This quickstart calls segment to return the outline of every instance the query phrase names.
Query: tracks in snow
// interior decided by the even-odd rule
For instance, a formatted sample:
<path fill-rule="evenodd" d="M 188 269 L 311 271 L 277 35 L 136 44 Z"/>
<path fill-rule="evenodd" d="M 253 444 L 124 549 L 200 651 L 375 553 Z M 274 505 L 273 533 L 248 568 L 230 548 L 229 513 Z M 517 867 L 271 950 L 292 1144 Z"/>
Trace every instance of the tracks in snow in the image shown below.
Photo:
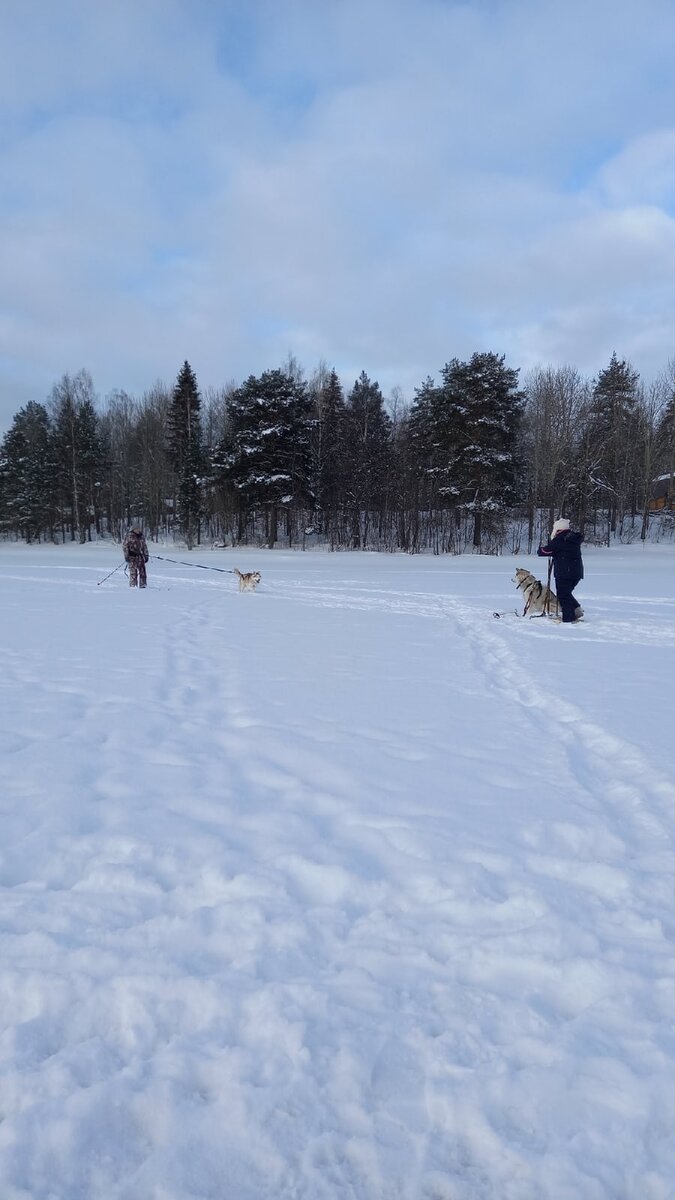
<path fill-rule="evenodd" d="M 581 709 L 537 682 L 509 644 L 506 628 L 498 628 L 488 613 L 442 594 L 394 591 L 356 586 L 348 581 L 341 587 L 274 584 L 274 595 L 312 605 L 412 616 L 451 623 L 460 638 L 471 642 L 475 667 L 490 689 L 512 704 L 515 699 L 528 714 L 533 730 L 562 745 L 572 774 L 586 794 L 603 796 L 614 817 L 620 812 L 639 840 L 653 838 L 664 846 L 671 843 L 672 813 L 675 809 L 675 788 L 667 777 L 655 769 L 639 749 L 586 717 Z M 634 624 L 606 622 L 601 627 L 602 641 L 623 642 L 630 627 L 632 643 L 636 643 Z M 638 641 L 648 645 L 675 643 L 675 628 L 640 629 Z M 584 636 L 585 631 L 574 630 L 575 641 Z"/>
<path fill-rule="evenodd" d="M 619 810 L 638 841 L 665 846 L 671 844 L 672 814 L 675 809 L 675 789 L 669 779 L 653 768 L 640 750 L 587 718 L 580 709 L 536 681 L 509 645 L 501 629 L 497 630 L 468 606 L 447 597 L 443 602 L 444 612 L 453 623 L 459 635 L 471 639 L 475 666 L 489 682 L 492 689 L 511 703 L 515 700 L 527 711 L 534 728 L 563 746 L 573 776 L 589 796 L 601 795 L 615 816 Z"/>

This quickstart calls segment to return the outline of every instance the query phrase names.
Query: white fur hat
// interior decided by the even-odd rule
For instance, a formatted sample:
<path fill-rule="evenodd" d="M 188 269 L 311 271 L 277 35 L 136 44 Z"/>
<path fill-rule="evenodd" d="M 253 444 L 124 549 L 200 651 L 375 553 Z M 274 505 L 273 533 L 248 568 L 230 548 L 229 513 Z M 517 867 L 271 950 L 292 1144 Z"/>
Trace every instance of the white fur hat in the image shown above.
<path fill-rule="evenodd" d="M 570 530 L 570 521 L 565 518 L 561 518 L 556 520 L 552 528 L 551 535 L 552 538 L 556 536 L 559 532 Z"/>

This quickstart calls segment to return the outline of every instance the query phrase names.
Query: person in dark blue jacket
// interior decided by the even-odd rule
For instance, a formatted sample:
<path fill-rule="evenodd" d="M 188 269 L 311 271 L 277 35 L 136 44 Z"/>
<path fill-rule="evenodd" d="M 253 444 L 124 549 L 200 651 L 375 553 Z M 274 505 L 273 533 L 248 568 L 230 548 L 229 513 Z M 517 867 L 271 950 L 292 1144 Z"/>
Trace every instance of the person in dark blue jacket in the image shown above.
<path fill-rule="evenodd" d="M 574 589 L 584 576 L 581 552 L 582 533 L 571 530 L 569 520 L 562 518 L 554 523 L 549 542 L 538 547 L 538 556 L 552 558 L 556 592 L 561 608 L 563 623 L 573 623 L 583 618 L 583 611 L 573 594 Z"/>

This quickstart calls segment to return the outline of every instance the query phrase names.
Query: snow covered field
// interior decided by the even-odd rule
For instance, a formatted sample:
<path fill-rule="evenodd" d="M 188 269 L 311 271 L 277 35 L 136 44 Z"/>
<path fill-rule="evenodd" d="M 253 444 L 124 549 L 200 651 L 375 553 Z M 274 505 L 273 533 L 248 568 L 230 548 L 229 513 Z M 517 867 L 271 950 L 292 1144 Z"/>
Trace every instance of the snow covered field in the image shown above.
<path fill-rule="evenodd" d="M 586 549 L 585 623 L 574 627 L 491 616 L 518 603 L 511 579 L 516 564 L 544 574 L 547 564 L 533 558 L 413 558 L 397 555 L 194 551 L 194 562 L 263 571 L 256 595 L 238 595 L 234 577 L 151 560 L 148 591 L 130 591 L 122 572 L 96 586 L 121 556 L 112 545 L 0 549 L 0 1198 L 19 1200 L 672 1200 L 675 1192 L 675 761 L 674 747 L 675 547 Z M 188 554 L 151 546 L 150 552 L 187 560 Z"/>

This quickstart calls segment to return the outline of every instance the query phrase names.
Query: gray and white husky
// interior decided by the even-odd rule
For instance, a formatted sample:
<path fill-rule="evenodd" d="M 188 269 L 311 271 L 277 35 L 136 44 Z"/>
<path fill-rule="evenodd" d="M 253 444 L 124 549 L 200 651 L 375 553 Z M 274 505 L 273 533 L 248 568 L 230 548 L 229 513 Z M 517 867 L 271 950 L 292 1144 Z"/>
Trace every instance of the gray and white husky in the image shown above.
<path fill-rule="evenodd" d="M 534 617 L 547 615 L 555 619 L 561 619 L 560 605 L 556 595 L 547 584 L 543 584 L 530 572 L 523 568 L 517 568 L 512 581 L 522 593 L 525 603 L 523 616 Z"/>

